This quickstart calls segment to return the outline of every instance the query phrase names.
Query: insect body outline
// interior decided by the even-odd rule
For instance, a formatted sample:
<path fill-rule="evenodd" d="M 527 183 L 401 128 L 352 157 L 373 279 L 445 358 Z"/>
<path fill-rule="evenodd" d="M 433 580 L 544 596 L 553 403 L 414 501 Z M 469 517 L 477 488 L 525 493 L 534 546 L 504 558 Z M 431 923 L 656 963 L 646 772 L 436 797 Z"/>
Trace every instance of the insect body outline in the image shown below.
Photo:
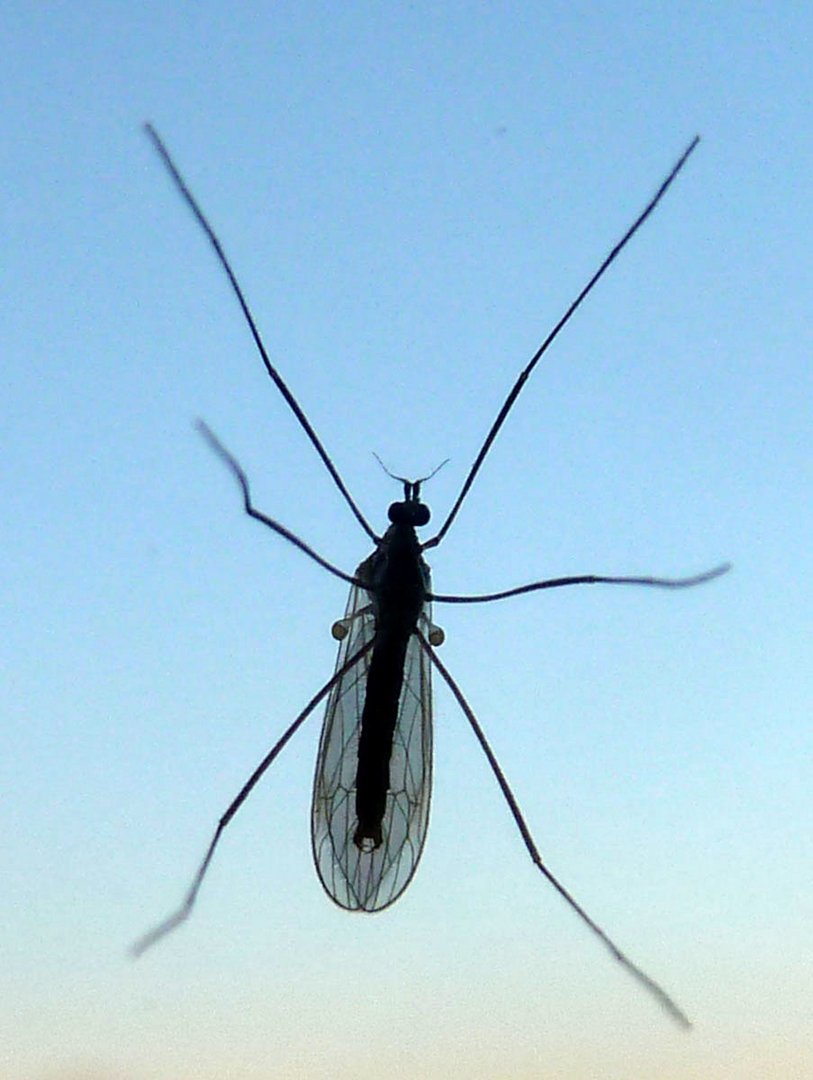
<path fill-rule="evenodd" d="M 420 621 L 432 625 L 427 595 L 431 589 L 431 575 L 414 528 L 429 521 L 429 509 L 419 501 L 419 485 L 405 484 L 405 501 L 390 506 L 390 525 L 374 552 L 357 568 L 356 575 L 365 585 L 352 587 L 345 619 L 338 624 L 350 630 L 339 651 L 339 661 L 370 639 L 374 642 L 371 652 L 360 663 L 359 678 L 352 670 L 333 688 L 327 706 L 315 771 L 311 821 L 312 852 L 319 877 L 330 898 L 348 910 L 377 911 L 396 901 L 411 880 L 421 855 L 427 831 L 431 793 L 432 741 L 431 665 L 417 638 Z"/>
<path fill-rule="evenodd" d="M 314 779 L 311 821 L 312 852 L 319 879 L 334 903 L 353 911 L 377 911 L 396 901 L 413 877 L 426 839 L 431 793 L 432 749 L 431 668 L 440 674 L 460 706 L 484 752 L 534 865 L 624 968 L 685 1028 L 691 1025 L 681 1007 L 613 942 L 543 862 L 516 800 L 476 716 L 434 647 L 443 641 L 442 631 L 432 623 L 432 603 L 485 603 L 535 591 L 581 584 L 623 584 L 676 589 L 702 584 L 728 571 L 728 563 L 690 577 L 576 575 L 538 581 L 488 594 L 461 596 L 434 593 L 424 552 L 442 542 L 510 410 L 538 361 L 600 278 L 652 212 L 700 140 L 695 136 L 647 205 L 579 293 L 520 374 L 499 411 L 449 513 L 437 533 L 422 543 L 414 530 L 429 523 L 430 510 L 420 499 L 421 481 L 394 477 L 403 484 L 404 499 L 389 506 L 389 527 L 381 538 L 376 535 L 353 499 L 304 412 L 271 361 L 241 289 L 217 237 L 155 130 L 147 124 L 146 131 L 212 246 L 240 304 L 265 368 L 298 420 L 354 515 L 376 547 L 351 575 L 331 563 L 288 529 L 253 505 L 248 478 L 237 460 L 202 420 L 197 427 L 240 484 L 246 513 L 291 543 L 351 588 L 345 615 L 332 629 L 340 644 L 334 675 L 322 686 L 256 768 L 224 813 L 184 900 L 178 910 L 135 943 L 131 951 L 137 956 L 188 918 L 224 830 L 291 737 L 324 699 L 327 703 Z"/>

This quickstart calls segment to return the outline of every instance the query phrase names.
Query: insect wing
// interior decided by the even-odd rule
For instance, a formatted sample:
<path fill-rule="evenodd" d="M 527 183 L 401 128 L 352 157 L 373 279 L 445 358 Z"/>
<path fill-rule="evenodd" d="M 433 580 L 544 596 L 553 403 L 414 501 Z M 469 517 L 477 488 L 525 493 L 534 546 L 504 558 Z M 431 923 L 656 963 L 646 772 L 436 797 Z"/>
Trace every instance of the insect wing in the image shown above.
<path fill-rule="evenodd" d="M 327 703 L 315 773 L 311 825 L 312 851 L 317 872 L 328 895 L 341 907 L 353 911 L 378 911 L 394 902 L 406 888 L 418 865 L 427 832 L 431 791 L 432 743 L 431 664 L 414 634 L 407 645 L 404 675 L 390 759 L 390 784 L 382 827 L 383 844 L 371 851 L 361 850 L 353 841 L 357 823 L 355 800 L 359 737 L 371 655 L 368 651 L 334 688 Z M 372 639 L 376 630 L 370 595 L 357 585 L 352 587 L 343 624 L 349 631 L 339 646 L 337 668 Z M 430 612 L 427 604 L 420 621 L 429 620 Z"/>

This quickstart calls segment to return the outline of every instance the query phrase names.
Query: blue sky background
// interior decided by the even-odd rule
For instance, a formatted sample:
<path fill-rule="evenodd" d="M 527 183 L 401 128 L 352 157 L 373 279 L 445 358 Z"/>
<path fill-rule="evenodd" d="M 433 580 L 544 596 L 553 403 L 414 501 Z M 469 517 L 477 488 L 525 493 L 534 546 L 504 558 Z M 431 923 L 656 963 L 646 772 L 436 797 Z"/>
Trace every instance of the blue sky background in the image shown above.
<path fill-rule="evenodd" d="M 35 5 L 8 0 L 0 13 L 2 182 L 2 509 L 1 524 L 0 1080 L 335 1080 L 565 1077 L 576 1080 L 804 1077 L 810 1061 L 811 941 L 811 431 L 812 12 L 806 4 L 246 4 Z M 436 783 L 428 847 L 412 887 L 391 911 L 355 918 L 331 906 L 311 869 L 307 811 L 319 716 L 295 739 L 230 829 L 189 924 L 135 965 L 124 956 L 129 942 L 179 901 L 219 815 L 257 761 L 333 668 L 332 620 L 344 610 L 345 588 L 242 515 L 236 486 L 191 427 L 203 415 L 245 464 L 259 505 L 350 570 L 369 546 L 262 369 L 222 274 L 138 125 L 148 118 L 160 129 L 223 239 L 278 364 L 376 528 L 396 491 L 370 455 L 374 449 L 397 472 L 418 475 L 452 457 L 424 493 L 440 521 L 514 377 L 697 130 L 704 140 L 671 193 L 535 372 L 448 538 L 431 559 L 439 591 L 483 591 L 568 572 L 683 574 L 732 559 L 731 576 L 685 595 L 621 589 L 565 590 L 476 609 L 436 611 L 449 636 L 442 654 L 486 728 L 551 868 L 632 956 L 671 990 L 697 1023 L 689 1037 L 674 1029 L 535 873 L 462 715 L 437 687 Z"/>

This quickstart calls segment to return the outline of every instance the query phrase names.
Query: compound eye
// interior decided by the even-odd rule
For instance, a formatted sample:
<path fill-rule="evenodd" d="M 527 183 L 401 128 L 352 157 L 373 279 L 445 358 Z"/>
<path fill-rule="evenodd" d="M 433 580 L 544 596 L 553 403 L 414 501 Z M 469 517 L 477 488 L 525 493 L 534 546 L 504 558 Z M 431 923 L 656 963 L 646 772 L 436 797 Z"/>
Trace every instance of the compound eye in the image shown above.
<path fill-rule="evenodd" d="M 400 524 L 408 521 L 409 519 L 406 513 L 406 504 L 402 502 L 397 502 L 390 505 L 388 511 L 388 519 L 393 524 Z"/>
<path fill-rule="evenodd" d="M 429 507 L 422 503 L 415 504 L 412 516 L 413 523 L 417 528 L 425 525 L 429 522 L 431 515 Z"/>

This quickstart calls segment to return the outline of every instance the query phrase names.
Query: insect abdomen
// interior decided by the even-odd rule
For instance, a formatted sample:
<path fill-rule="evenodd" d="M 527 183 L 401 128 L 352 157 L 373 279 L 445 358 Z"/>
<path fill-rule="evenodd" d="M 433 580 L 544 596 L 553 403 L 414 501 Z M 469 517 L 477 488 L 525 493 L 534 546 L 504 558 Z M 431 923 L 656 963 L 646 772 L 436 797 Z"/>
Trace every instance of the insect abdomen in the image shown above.
<path fill-rule="evenodd" d="M 374 648 L 370 665 L 358 747 L 358 764 L 356 780 L 356 812 L 358 821 L 354 836 L 356 846 L 363 849 L 378 848 L 382 842 L 382 826 L 390 783 L 390 761 L 403 677 L 408 635 L 394 633 L 389 635 L 381 634 Z"/>

